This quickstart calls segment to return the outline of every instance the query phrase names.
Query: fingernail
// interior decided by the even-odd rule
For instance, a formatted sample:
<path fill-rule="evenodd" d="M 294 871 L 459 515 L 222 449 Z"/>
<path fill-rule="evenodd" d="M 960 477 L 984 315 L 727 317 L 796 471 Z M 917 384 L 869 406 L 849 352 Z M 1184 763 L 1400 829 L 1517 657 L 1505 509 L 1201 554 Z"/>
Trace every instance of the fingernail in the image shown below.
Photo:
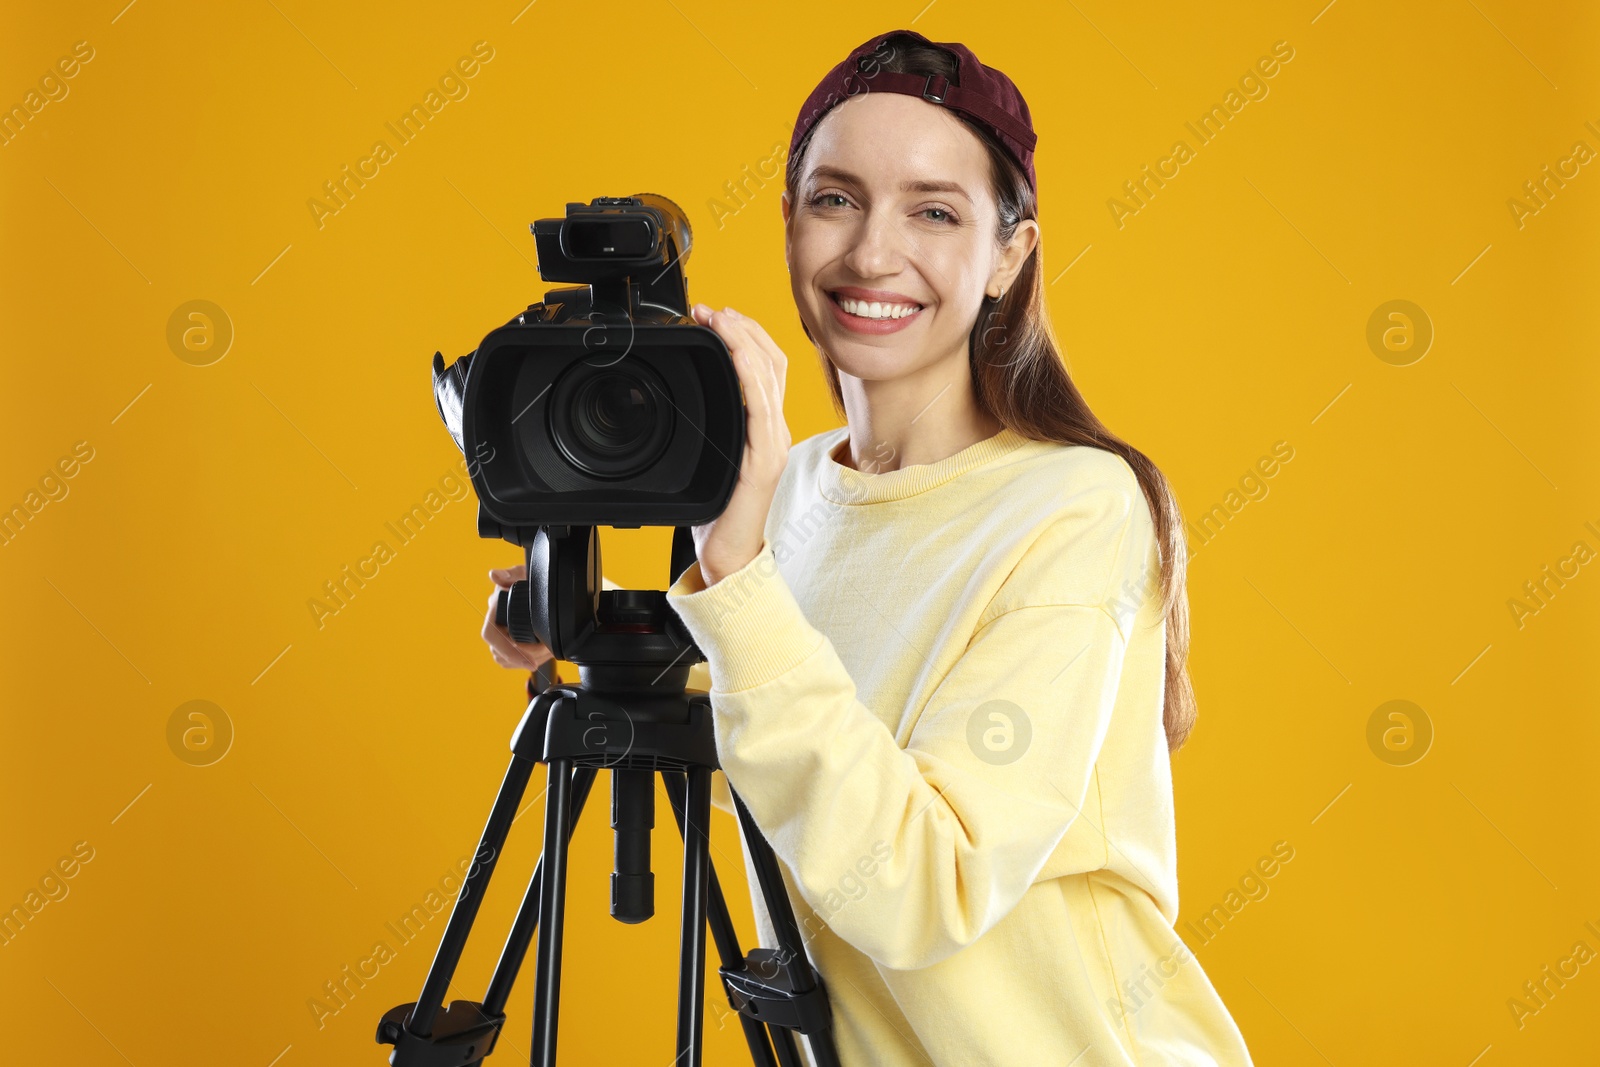
<path fill-rule="evenodd" d="M 738 317 L 743 317 L 741 313 L 730 307 L 725 308 L 725 310 L 729 314 Z"/>

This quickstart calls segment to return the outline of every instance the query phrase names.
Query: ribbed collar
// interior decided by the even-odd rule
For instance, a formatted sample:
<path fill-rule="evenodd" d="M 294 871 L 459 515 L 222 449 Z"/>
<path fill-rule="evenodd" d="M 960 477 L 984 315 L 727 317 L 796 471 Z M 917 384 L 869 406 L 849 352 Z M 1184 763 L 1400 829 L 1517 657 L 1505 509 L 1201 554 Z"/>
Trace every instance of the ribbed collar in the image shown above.
<path fill-rule="evenodd" d="M 934 463 L 914 465 L 883 473 L 866 473 L 839 463 L 833 455 L 848 439 L 848 427 L 842 427 L 832 433 L 825 442 L 818 472 L 819 491 L 830 502 L 847 505 L 860 505 L 905 499 L 943 485 L 972 470 L 1006 456 L 1028 442 L 1027 438 L 1006 427 L 996 434 Z"/>

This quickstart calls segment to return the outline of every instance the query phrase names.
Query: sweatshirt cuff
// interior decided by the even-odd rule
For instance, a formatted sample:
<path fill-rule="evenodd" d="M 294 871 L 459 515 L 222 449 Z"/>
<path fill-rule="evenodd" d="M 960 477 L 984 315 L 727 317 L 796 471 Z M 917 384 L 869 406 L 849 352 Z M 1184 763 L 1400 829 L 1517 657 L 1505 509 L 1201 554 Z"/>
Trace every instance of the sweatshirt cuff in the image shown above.
<path fill-rule="evenodd" d="M 730 693 L 753 688 L 779 677 L 810 656 L 823 641 L 823 635 L 809 624 L 777 566 L 770 540 L 764 537 L 760 551 L 749 563 L 707 588 L 697 560 L 667 589 L 666 598 L 707 658 L 713 692 Z"/>

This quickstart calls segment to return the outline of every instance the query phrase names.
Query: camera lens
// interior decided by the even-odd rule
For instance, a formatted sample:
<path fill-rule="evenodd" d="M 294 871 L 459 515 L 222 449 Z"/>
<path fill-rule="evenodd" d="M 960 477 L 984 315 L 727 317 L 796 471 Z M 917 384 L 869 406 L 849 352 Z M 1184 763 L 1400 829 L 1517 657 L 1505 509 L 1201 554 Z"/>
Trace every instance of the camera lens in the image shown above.
<path fill-rule="evenodd" d="M 606 372 L 584 381 L 574 401 L 575 426 L 586 445 L 599 453 L 623 454 L 636 447 L 654 423 L 656 406 L 651 393 L 636 380 L 625 374 Z"/>
<path fill-rule="evenodd" d="M 557 448 L 570 464 L 591 477 L 618 479 L 637 475 L 659 460 L 670 438 L 672 407 L 664 402 L 665 390 L 653 372 L 638 362 L 596 368 L 583 362 L 568 369 L 556 384 L 550 405 L 551 435 Z"/>

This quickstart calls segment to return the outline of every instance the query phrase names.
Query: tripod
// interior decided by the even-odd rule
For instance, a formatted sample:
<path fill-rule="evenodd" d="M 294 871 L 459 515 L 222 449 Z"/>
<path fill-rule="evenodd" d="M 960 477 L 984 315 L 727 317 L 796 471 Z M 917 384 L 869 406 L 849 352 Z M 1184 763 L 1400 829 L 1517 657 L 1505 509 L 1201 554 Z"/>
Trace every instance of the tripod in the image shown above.
<path fill-rule="evenodd" d="M 392 1067 L 469 1067 L 490 1054 L 506 1021 L 505 1004 L 536 932 L 532 1065 L 555 1065 L 569 842 L 600 768 L 610 769 L 616 866 L 611 878 L 611 914 L 621 922 L 642 923 L 654 913 L 650 847 L 657 773 L 662 777 L 685 848 L 675 1067 L 701 1064 L 707 922 L 721 960 L 719 974 L 758 1067 L 802 1067 L 793 1032 L 806 1035 L 816 1067 L 837 1067 L 829 1004 L 819 975 L 809 963 L 775 855 L 737 793 L 733 803 L 779 945 L 742 953 L 709 853 L 711 773 L 718 768 L 709 694 L 685 691 L 690 667 L 677 662 L 694 646 L 659 590 L 594 590 L 600 559 L 596 527 L 540 527 L 528 548 L 530 579 L 501 594 L 500 619 L 521 642 L 538 634 L 558 657 L 562 642 L 599 649 L 590 663 L 579 658 L 580 685 L 556 685 L 535 695 L 511 739 L 512 758 L 419 998 L 384 1013 L 376 1041 L 394 1046 Z M 443 1001 L 536 762 L 548 766 L 543 848 L 482 1002 Z M 675 529 L 672 572 L 676 577 L 694 558 L 687 526 Z M 669 663 L 661 653 L 679 649 Z"/>

